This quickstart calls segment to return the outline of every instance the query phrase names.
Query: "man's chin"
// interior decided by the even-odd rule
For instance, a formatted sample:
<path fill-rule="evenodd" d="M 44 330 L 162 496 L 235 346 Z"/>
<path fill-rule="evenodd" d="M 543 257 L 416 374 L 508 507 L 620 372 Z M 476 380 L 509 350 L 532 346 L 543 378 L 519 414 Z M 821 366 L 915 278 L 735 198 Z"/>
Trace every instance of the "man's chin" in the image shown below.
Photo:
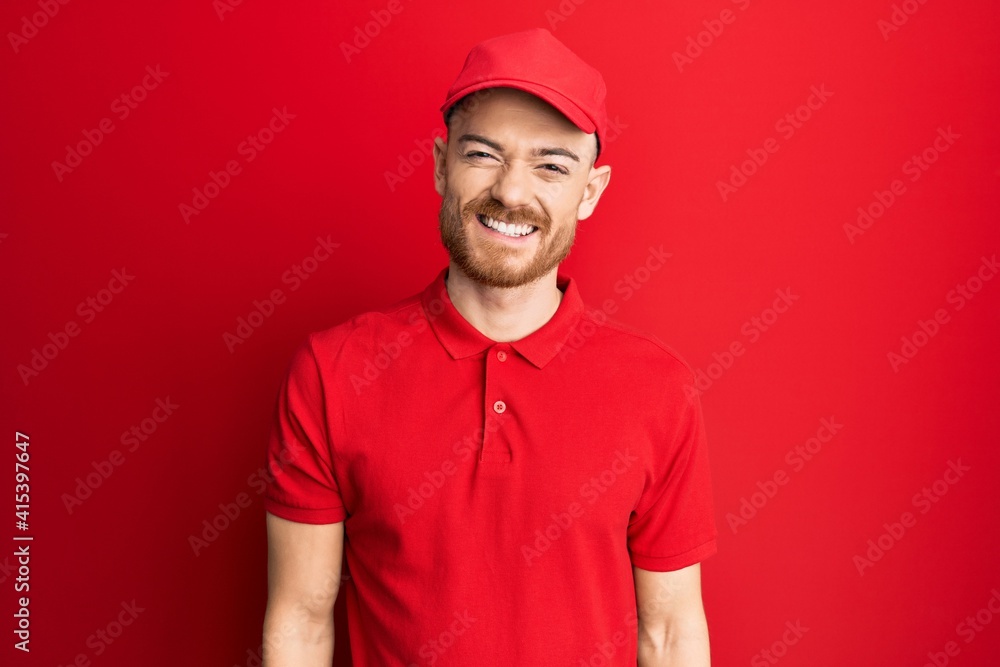
<path fill-rule="evenodd" d="M 484 275 L 470 277 L 473 281 L 482 286 L 497 289 L 511 289 L 520 287 L 529 283 L 530 281 L 520 279 L 516 277 L 500 276 L 494 274 Z"/>
<path fill-rule="evenodd" d="M 509 289 L 524 286 L 536 282 L 549 271 L 540 271 L 538 267 L 508 268 L 493 267 L 479 263 L 458 262 L 452 259 L 465 275 L 475 282 L 488 287 Z"/>

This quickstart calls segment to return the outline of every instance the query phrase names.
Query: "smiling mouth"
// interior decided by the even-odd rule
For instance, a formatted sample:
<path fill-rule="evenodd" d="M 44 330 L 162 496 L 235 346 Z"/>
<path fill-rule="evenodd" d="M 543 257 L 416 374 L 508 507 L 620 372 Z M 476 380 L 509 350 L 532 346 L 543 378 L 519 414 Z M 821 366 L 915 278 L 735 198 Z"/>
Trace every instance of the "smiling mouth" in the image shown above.
<path fill-rule="evenodd" d="M 527 236 L 537 231 L 537 227 L 525 224 L 512 224 L 497 220 L 488 216 L 477 214 L 476 217 L 480 224 L 497 232 L 515 238 Z"/>

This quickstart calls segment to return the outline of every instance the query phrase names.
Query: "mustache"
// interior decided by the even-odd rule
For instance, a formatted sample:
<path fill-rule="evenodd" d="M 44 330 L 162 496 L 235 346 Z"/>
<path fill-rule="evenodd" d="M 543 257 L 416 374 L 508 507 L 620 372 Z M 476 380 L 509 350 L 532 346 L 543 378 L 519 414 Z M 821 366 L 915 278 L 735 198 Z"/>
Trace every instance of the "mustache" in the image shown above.
<path fill-rule="evenodd" d="M 463 217 L 473 217 L 477 215 L 483 215 L 512 224 L 528 224 L 544 230 L 550 226 L 550 220 L 548 216 L 527 207 L 512 210 L 508 209 L 496 199 L 489 197 L 468 202 L 462 209 Z"/>

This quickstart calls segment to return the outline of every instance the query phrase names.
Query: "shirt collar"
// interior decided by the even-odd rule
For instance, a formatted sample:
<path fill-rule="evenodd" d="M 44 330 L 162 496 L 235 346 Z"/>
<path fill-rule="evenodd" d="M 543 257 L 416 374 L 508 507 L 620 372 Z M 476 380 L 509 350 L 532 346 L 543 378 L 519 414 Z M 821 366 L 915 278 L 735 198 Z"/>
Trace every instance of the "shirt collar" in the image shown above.
<path fill-rule="evenodd" d="M 497 343 L 473 327 L 459 312 L 449 298 L 445 282 L 449 268 L 445 267 L 420 295 L 425 315 L 441 344 L 455 360 L 478 354 Z M 506 343 L 537 367 L 542 369 L 557 353 L 577 324 L 584 309 L 583 303 L 575 280 L 557 270 L 557 287 L 564 293 L 557 311 L 542 327 L 519 340 Z"/>

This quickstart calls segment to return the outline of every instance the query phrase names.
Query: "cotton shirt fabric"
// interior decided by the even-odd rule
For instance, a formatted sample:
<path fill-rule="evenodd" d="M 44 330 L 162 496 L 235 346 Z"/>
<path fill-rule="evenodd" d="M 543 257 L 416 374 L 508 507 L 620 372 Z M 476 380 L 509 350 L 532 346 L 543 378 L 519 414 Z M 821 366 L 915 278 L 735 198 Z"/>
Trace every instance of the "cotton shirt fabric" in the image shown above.
<path fill-rule="evenodd" d="M 495 342 L 476 330 L 453 306 L 446 289 L 447 266 L 423 291 L 380 310 L 363 313 L 327 330 L 310 333 L 294 352 L 278 395 L 267 457 L 273 476 L 265 495 L 266 511 L 290 521 L 314 524 L 344 523 L 344 583 L 350 644 L 355 666 L 465 665 L 515 667 L 530 665 L 635 665 L 637 656 L 636 600 L 632 567 L 668 572 L 700 562 L 717 551 L 703 413 L 691 368 L 657 337 L 628 327 L 584 305 L 574 279 L 557 272 L 561 301 L 555 314 L 539 329 L 517 341 Z"/>

